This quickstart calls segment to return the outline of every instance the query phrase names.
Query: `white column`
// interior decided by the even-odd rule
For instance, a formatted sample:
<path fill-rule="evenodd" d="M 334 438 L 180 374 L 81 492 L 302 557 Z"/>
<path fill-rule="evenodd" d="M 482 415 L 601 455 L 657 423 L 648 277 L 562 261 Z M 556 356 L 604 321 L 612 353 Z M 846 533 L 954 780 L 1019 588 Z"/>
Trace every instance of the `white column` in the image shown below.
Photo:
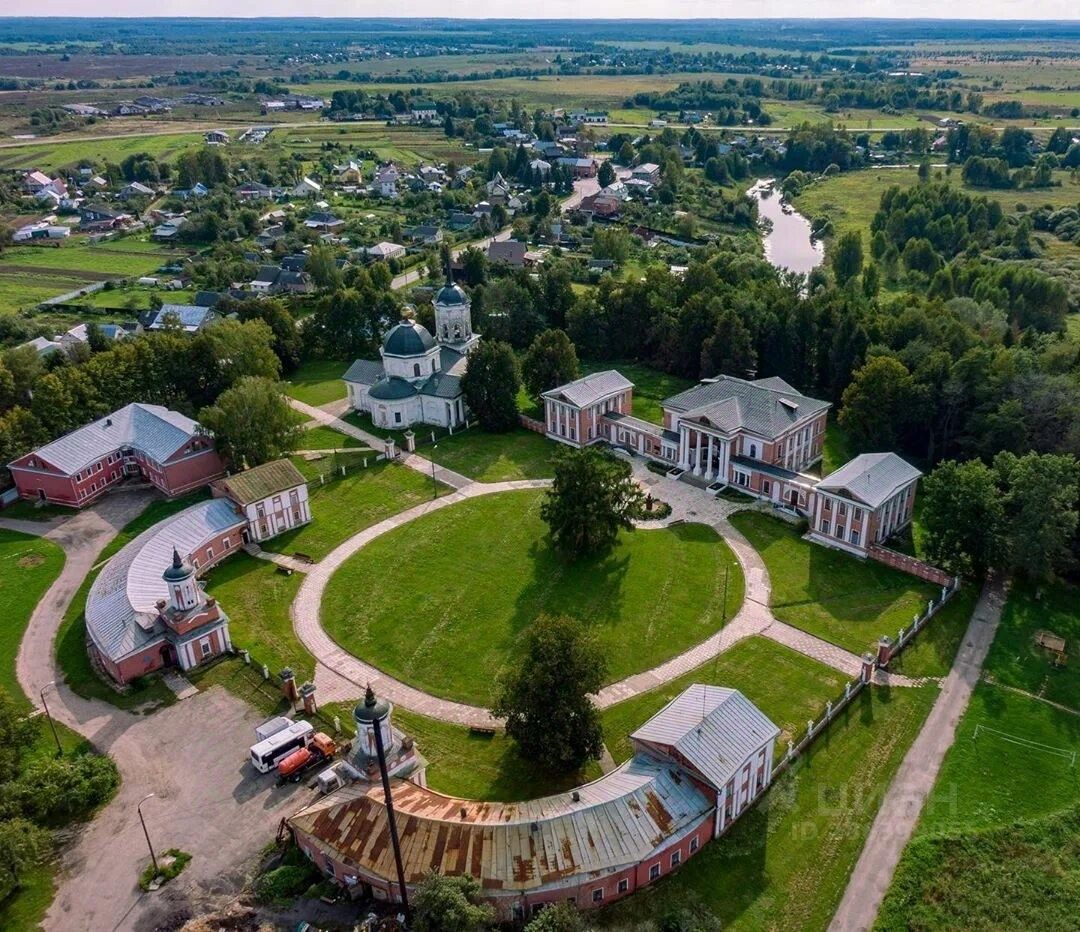
<path fill-rule="evenodd" d="M 678 463 L 679 467 L 685 470 L 689 465 L 688 455 L 689 445 L 688 430 L 683 430 L 680 425 L 679 432 Z"/>
<path fill-rule="evenodd" d="M 693 474 L 697 476 L 701 475 L 701 435 L 699 431 L 694 430 L 694 442 L 692 460 L 693 470 Z"/>
<path fill-rule="evenodd" d="M 714 437 L 709 434 L 708 442 L 706 468 L 705 471 L 705 478 L 711 481 L 714 477 L 713 468 Z"/>

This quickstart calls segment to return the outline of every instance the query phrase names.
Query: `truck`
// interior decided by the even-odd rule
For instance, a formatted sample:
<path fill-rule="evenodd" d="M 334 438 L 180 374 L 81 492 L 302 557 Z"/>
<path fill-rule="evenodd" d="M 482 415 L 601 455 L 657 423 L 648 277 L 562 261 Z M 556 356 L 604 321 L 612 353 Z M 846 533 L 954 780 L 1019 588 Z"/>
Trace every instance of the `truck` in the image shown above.
<path fill-rule="evenodd" d="M 307 772 L 333 758 L 338 750 L 337 745 L 329 736 L 321 732 L 316 732 L 307 745 L 296 750 L 280 760 L 277 766 L 278 785 L 288 782 L 298 782 Z"/>

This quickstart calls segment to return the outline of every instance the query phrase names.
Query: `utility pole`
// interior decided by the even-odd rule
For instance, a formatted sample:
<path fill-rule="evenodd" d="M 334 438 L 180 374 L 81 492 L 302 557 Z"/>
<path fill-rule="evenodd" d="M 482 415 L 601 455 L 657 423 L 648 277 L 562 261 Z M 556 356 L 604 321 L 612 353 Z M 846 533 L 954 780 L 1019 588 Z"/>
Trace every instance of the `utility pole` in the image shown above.
<path fill-rule="evenodd" d="M 141 809 L 141 805 L 151 798 L 155 797 L 155 793 L 150 793 L 141 800 L 137 806 L 137 810 L 154 868 L 155 875 L 159 874 L 159 869 L 155 854 Z"/>
<path fill-rule="evenodd" d="M 385 718 L 375 720 L 373 730 L 386 807 L 392 846 L 394 855 L 403 911 L 407 924 L 412 917 L 409 905 L 399 839 L 386 760 L 386 756 L 381 727 Z M 369 685 L 364 703 L 370 707 L 375 705 L 374 694 Z"/>
<path fill-rule="evenodd" d="M 40 696 L 45 713 L 50 725 L 57 747 L 57 757 L 61 757 L 63 753 L 62 745 L 58 735 L 54 721 L 49 711 L 45 697 L 45 693 L 50 687 L 54 688 L 56 684 L 53 681 L 46 684 L 40 691 Z"/>

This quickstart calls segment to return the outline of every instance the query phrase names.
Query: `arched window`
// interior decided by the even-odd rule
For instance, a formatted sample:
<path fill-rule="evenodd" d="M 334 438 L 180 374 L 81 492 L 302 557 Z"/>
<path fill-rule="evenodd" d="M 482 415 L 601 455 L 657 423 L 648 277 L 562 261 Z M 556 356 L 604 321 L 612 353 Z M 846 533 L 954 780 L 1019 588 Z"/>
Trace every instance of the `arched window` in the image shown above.
<path fill-rule="evenodd" d="M 414 363 L 413 367 L 414 377 L 419 377 L 421 374 L 421 368 L 419 363 Z"/>
<path fill-rule="evenodd" d="M 750 458 L 757 458 L 757 447 L 755 443 L 751 443 L 749 449 L 749 454 Z"/>
<path fill-rule="evenodd" d="M 436 362 L 434 357 L 430 360 L 431 366 L 431 371 L 434 372 L 436 371 Z"/>

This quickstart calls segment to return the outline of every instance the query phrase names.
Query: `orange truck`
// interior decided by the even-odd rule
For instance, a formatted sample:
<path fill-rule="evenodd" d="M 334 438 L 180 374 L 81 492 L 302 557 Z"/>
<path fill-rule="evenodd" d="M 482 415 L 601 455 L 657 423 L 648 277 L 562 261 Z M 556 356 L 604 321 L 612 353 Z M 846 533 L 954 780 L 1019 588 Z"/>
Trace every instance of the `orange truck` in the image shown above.
<path fill-rule="evenodd" d="M 281 760 L 277 767 L 278 783 L 298 782 L 309 770 L 333 758 L 338 750 L 334 740 L 324 733 L 316 732 L 307 746 L 296 750 Z"/>

